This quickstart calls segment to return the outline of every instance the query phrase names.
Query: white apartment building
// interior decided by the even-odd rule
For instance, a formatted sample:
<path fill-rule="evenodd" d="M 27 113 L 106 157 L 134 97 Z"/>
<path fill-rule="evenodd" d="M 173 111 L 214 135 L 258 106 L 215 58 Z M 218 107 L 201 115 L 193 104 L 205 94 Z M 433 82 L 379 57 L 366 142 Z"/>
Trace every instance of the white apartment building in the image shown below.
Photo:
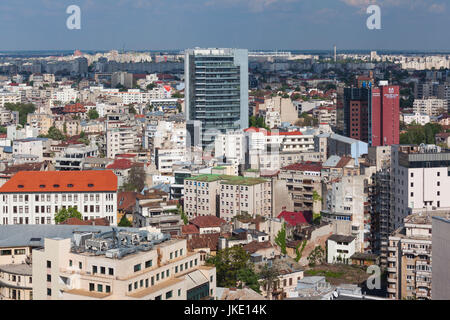
<path fill-rule="evenodd" d="M 416 99 L 414 100 L 413 109 L 414 113 L 417 113 L 426 114 L 430 116 L 438 116 L 442 114 L 447 112 L 448 108 L 447 104 L 447 100 L 431 98 L 432 99 Z"/>
<path fill-rule="evenodd" d="M 344 176 L 338 182 L 333 182 L 331 188 L 328 192 L 326 198 L 326 209 L 322 210 L 323 220 L 335 224 L 340 234 L 352 236 L 356 237 L 355 246 L 356 252 L 364 252 L 369 243 L 366 239 L 370 232 L 370 225 L 365 223 L 369 218 L 369 212 L 365 213 L 365 204 L 368 200 L 367 196 L 364 192 L 364 176 Z"/>
<path fill-rule="evenodd" d="M 54 216 L 62 208 L 74 207 L 80 212 L 85 220 L 100 218 L 107 218 L 111 225 L 117 225 L 117 178 L 112 171 L 44 171 L 34 172 L 22 171 L 15 175 L 0 188 L 0 224 L 54 224 Z"/>
<path fill-rule="evenodd" d="M 150 232 L 144 230 L 125 228 L 117 231 L 74 233 L 72 239 L 68 238 L 45 239 L 44 248 L 33 250 L 33 299 L 38 300 L 198 300 L 209 297 L 214 298 L 216 294 L 216 268 L 204 266 L 202 252 L 187 252 L 187 241 L 183 239 L 171 239 L 166 235 L 156 231 Z"/>
<path fill-rule="evenodd" d="M 217 134 L 215 141 L 215 157 L 221 159 L 236 161 L 240 164 L 246 163 L 245 162 L 246 142 L 244 134 L 239 131 L 234 132 L 229 132 L 226 134 Z"/>
<path fill-rule="evenodd" d="M 413 114 L 403 114 L 403 122 L 408 125 L 413 123 L 414 122 L 417 124 L 422 125 L 422 126 L 430 122 L 431 120 L 429 115 L 425 113 L 419 113 L 417 112 Z"/>
<path fill-rule="evenodd" d="M 190 217 L 213 215 L 217 216 L 229 222 L 236 215 L 248 214 L 252 216 L 260 215 L 270 217 L 272 213 L 272 190 L 270 180 L 259 178 L 254 178 L 237 176 L 217 175 L 207 175 L 209 174 L 184 179 L 184 211 Z"/>
<path fill-rule="evenodd" d="M 50 98 L 54 101 L 52 102 L 58 101 L 62 103 L 66 103 L 75 102 L 79 97 L 79 93 L 76 89 L 69 87 L 61 87 L 56 92 L 55 90 Z"/>
<path fill-rule="evenodd" d="M 4 104 L 10 103 L 14 104 L 21 103 L 21 95 L 16 93 L 6 92 L 0 92 L 0 107 L 2 108 L 6 105 Z"/>
<path fill-rule="evenodd" d="M 166 175 L 173 173 L 173 165 L 182 162 L 187 161 L 187 150 L 184 148 L 177 149 L 155 149 L 155 161 L 156 167 L 161 174 Z"/>
<path fill-rule="evenodd" d="M 107 158 L 115 158 L 117 154 L 122 154 L 130 152 L 134 150 L 137 144 L 136 136 L 136 132 L 134 131 L 132 127 L 123 127 L 109 129 L 107 131 L 106 136 Z"/>
<path fill-rule="evenodd" d="M 395 231 L 389 238 L 388 257 L 387 256 L 388 265 L 387 269 L 388 275 L 388 285 L 387 290 L 390 299 L 431 299 L 432 279 L 432 224 L 431 217 L 424 213 L 410 215 L 404 219 L 404 226 Z"/>
<path fill-rule="evenodd" d="M 450 208 L 450 199 L 449 195 L 450 185 L 450 152 L 441 150 L 441 148 L 433 145 L 413 146 L 400 146 L 396 145 L 392 146 L 391 163 L 391 223 L 395 229 L 401 226 L 405 217 L 412 213 L 413 209 L 421 209 L 425 208 L 431 211 L 437 209 Z"/>
<path fill-rule="evenodd" d="M 84 166 L 84 160 L 89 157 L 98 157 L 98 146 L 86 146 L 83 144 L 78 145 L 71 145 L 65 149 L 63 153 L 59 156 L 55 158 L 55 169 L 59 171 L 65 171 L 76 170 L 80 171 Z"/>
<path fill-rule="evenodd" d="M 13 155 L 32 155 L 37 156 L 39 160 L 37 161 L 42 161 L 43 159 L 44 141 L 47 141 L 47 139 L 37 138 L 26 138 L 28 139 L 14 140 L 13 143 Z"/>

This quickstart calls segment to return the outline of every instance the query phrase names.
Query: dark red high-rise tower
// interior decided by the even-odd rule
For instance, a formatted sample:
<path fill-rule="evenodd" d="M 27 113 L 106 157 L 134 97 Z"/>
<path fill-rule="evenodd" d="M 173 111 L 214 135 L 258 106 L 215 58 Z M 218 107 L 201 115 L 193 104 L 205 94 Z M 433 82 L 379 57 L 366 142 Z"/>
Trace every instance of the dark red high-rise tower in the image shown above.
<path fill-rule="evenodd" d="M 369 122 L 369 143 L 373 146 L 378 146 L 399 144 L 399 86 L 381 86 L 379 87 L 372 88 L 371 93 L 371 100 L 369 110 L 369 116 L 371 119 Z"/>

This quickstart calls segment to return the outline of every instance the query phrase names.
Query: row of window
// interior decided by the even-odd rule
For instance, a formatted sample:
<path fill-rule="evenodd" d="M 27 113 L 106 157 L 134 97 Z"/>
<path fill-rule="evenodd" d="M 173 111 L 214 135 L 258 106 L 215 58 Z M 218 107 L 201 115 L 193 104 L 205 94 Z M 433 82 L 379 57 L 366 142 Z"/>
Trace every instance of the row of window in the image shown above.
<path fill-rule="evenodd" d="M 53 198 L 51 194 L 34 194 L 34 198 L 36 202 L 42 202 L 59 201 L 60 194 L 53 194 Z M 30 199 L 30 195 L 26 194 L 25 195 L 21 194 L 16 194 L 12 195 L 12 202 L 28 202 Z M 62 193 L 61 196 L 61 201 L 78 201 L 78 194 L 66 194 Z M 84 194 L 84 202 L 90 201 L 94 201 L 99 202 L 100 200 L 100 194 Z M 114 194 L 108 193 L 105 197 L 106 201 L 114 201 Z M 2 198 L 4 202 L 8 202 L 8 195 L 3 195 Z"/>

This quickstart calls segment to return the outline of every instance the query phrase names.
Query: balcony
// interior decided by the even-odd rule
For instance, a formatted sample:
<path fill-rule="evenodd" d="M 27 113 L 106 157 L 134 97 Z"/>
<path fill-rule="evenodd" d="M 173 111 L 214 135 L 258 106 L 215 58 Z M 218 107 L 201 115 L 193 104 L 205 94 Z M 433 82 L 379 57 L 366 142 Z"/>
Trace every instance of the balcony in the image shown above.
<path fill-rule="evenodd" d="M 388 287 L 387 290 L 387 292 L 392 294 L 396 294 L 397 290 L 396 292 L 396 288 L 394 288 Z"/>
<path fill-rule="evenodd" d="M 387 269 L 387 273 L 388 272 L 396 273 L 397 272 L 397 268 L 395 267 L 388 267 Z"/>

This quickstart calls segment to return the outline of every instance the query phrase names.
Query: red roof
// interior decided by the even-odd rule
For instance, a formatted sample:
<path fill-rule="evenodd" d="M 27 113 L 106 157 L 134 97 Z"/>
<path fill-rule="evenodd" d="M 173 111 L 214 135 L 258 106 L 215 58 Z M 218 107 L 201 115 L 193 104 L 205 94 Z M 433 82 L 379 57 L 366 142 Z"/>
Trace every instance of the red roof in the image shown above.
<path fill-rule="evenodd" d="M 200 228 L 219 227 L 227 223 L 226 222 L 226 221 L 222 219 L 215 216 L 199 216 L 190 221 L 190 224 L 192 224 Z"/>
<path fill-rule="evenodd" d="M 292 212 L 284 211 L 280 213 L 278 217 L 279 219 L 283 218 L 289 225 L 294 226 L 298 225 L 299 224 L 309 224 L 312 220 L 312 213 L 308 211 L 304 212 Z"/>
<path fill-rule="evenodd" d="M 121 170 L 130 169 L 133 165 L 132 161 L 128 159 L 116 159 L 114 162 L 106 167 L 108 169 L 117 170 Z"/>
<path fill-rule="evenodd" d="M 105 218 L 99 218 L 91 220 L 83 221 L 77 218 L 70 218 L 61 223 L 61 224 L 68 225 L 89 225 L 104 226 L 108 226 L 110 225 L 109 221 Z"/>
<path fill-rule="evenodd" d="M 51 192 L 93 192 L 106 191 L 117 192 L 117 177 L 113 172 L 108 170 L 96 171 L 91 171 L 21 171 L 16 174 L 0 188 L 0 193 L 12 193 Z"/>
<path fill-rule="evenodd" d="M 293 164 L 282 168 L 283 170 L 302 171 L 315 171 L 320 172 L 322 168 L 322 163 L 316 162 L 311 162 L 307 161 L 309 162 L 299 163 Z"/>
<path fill-rule="evenodd" d="M 199 234 L 199 230 L 195 225 L 191 224 L 183 226 L 182 227 L 182 234 Z"/>

